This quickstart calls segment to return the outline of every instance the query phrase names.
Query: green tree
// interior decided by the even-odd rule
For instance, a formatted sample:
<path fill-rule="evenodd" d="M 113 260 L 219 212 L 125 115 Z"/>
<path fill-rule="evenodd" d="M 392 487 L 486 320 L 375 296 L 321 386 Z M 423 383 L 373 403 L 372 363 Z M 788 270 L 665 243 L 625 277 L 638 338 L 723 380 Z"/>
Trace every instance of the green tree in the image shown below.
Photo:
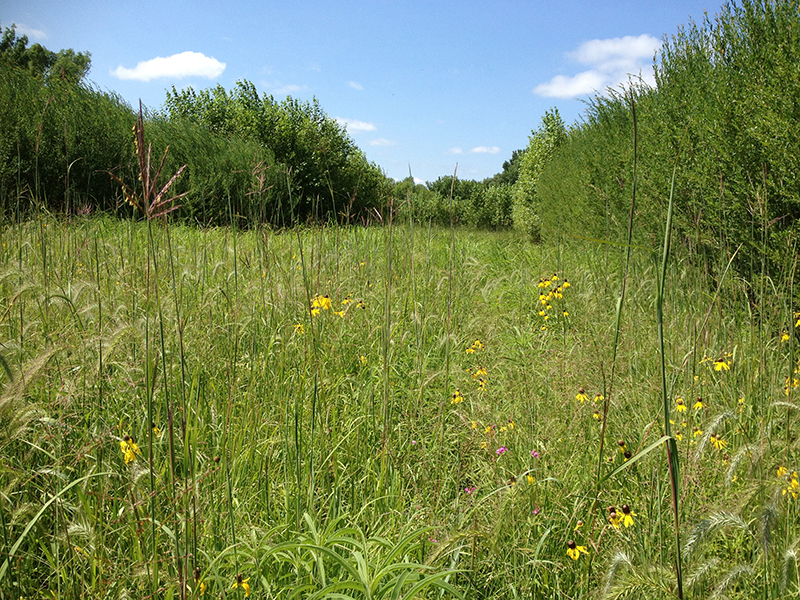
<path fill-rule="evenodd" d="M 16 37 L 15 24 L 4 30 L 0 43 L 0 61 L 4 66 L 20 68 L 29 72 L 35 77 L 47 81 L 56 79 L 73 83 L 81 83 L 91 68 L 91 55 L 87 52 L 75 52 L 71 49 L 62 50 L 56 53 L 49 50 L 37 43 L 29 47 L 27 36 Z"/>
<path fill-rule="evenodd" d="M 511 158 L 503 163 L 502 167 L 502 171 L 483 181 L 486 186 L 495 185 L 513 185 L 517 181 L 519 174 L 519 169 L 522 157 L 525 151 L 521 149 L 513 151 Z"/>
<path fill-rule="evenodd" d="M 338 122 L 326 114 L 316 99 L 306 102 L 288 97 L 279 103 L 270 95 L 260 96 L 250 81 L 239 81 L 230 93 L 221 86 L 197 92 L 191 88 L 178 91 L 173 87 L 166 100 L 163 111 L 167 120 L 186 120 L 205 126 L 217 135 L 253 140 L 271 151 L 277 161 L 284 166 L 287 183 L 281 203 L 284 208 L 284 218 L 303 217 L 330 217 L 347 220 L 368 208 L 379 205 L 389 184 L 378 167 L 368 161 Z"/>
<path fill-rule="evenodd" d="M 512 189 L 512 216 L 514 227 L 525 232 L 537 241 L 541 238 L 541 222 L 538 210 L 537 184 L 540 176 L 545 166 L 555 151 L 566 139 L 567 133 L 564 123 L 556 108 L 546 112 L 538 129 L 533 131 L 529 139 L 529 145 L 520 160 L 519 175 Z"/>

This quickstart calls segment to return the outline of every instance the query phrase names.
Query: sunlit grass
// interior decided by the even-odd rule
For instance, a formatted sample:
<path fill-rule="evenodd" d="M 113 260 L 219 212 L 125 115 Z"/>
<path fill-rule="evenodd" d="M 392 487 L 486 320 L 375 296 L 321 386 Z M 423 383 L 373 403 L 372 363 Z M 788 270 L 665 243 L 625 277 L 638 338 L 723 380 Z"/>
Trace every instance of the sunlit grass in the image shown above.
<path fill-rule="evenodd" d="M 662 450 L 643 452 L 663 436 L 661 366 L 656 321 L 657 271 L 654 258 L 638 248 L 631 257 L 613 386 L 608 390 L 624 255 L 585 242 L 537 247 L 510 233 L 450 230 L 424 227 L 365 228 L 264 231 L 203 230 L 152 223 L 152 251 L 162 275 L 156 283 L 148 260 L 148 224 L 99 218 L 67 223 L 44 218 L 2 228 L 0 262 L 4 374 L 0 413 L 2 549 L 0 596 L 33 598 L 44 589 L 62 598 L 164 595 L 284 597 L 343 592 L 357 598 L 409 594 L 478 597 L 670 597 L 675 581 L 669 473 Z M 788 380 L 795 316 L 788 299 L 765 304 L 756 315 L 745 285 L 732 277 L 712 281 L 675 248 L 663 286 L 664 352 L 672 426 L 680 459 L 680 516 L 686 596 L 771 597 L 797 593 L 797 502 L 796 378 Z M 610 396 L 598 486 L 597 467 L 605 397 Z M 774 298 L 790 298 L 788 279 L 773 283 Z"/>

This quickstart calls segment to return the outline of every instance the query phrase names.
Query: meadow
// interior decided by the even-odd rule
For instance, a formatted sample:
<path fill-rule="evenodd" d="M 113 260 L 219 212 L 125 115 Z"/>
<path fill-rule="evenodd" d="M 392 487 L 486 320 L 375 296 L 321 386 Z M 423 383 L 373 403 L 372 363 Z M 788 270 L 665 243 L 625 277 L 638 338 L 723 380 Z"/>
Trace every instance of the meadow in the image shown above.
<path fill-rule="evenodd" d="M 407 223 L 364 227 L 206 228 L 96 216 L 56 219 L 43 214 L 0 229 L 0 279 L 3 385 L 0 400 L 0 598 L 678 598 L 789 598 L 798 596 L 797 386 L 793 267 L 778 277 L 746 282 L 723 262 L 710 266 L 680 244 L 673 247 L 661 280 L 661 251 L 564 238 L 541 245 L 514 231 L 490 232 Z"/>

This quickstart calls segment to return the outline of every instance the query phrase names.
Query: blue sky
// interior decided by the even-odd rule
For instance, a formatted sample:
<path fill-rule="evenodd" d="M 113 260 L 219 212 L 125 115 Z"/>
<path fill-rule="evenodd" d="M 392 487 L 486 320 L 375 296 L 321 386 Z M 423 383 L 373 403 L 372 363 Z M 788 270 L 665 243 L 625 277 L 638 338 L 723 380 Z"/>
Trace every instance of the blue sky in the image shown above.
<path fill-rule="evenodd" d="M 230 90 L 238 79 L 251 80 L 260 91 L 276 97 L 317 98 L 325 111 L 342 122 L 358 146 L 393 179 L 412 176 L 424 182 L 458 171 L 459 178 L 479 180 L 499 172 L 514 150 L 526 147 L 530 131 L 538 126 L 545 111 L 555 106 L 568 124 L 581 118 L 588 95 L 618 84 L 633 74 L 652 80 L 652 57 L 664 34 L 674 34 L 681 24 L 702 20 L 705 10 L 714 15 L 722 2 L 626 0 L 493 1 L 382 1 L 378 0 L 261 2 L 233 0 L 224 3 L 204 0 L 190 2 L 91 0 L 74 1 L 4 0 L 0 3 L 0 23 L 4 28 L 16 22 L 18 32 L 54 51 L 65 48 L 92 53 L 91 81 L 101 89 L 115 91 L 132 105 L 161 106 L 170 87 L 202 89 L 220 84 Z"/>

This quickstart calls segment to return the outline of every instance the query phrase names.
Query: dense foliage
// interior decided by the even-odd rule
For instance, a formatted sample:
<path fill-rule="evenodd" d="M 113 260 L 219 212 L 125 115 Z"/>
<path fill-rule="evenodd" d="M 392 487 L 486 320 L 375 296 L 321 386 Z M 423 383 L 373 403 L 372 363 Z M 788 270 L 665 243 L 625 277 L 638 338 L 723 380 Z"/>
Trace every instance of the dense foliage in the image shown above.
<path fill-rule="evenodd" d="M 334 217 L 346 221 L 365 213 L 369 208 L 380 206 L 387 191 L 386 178 L 377 166 L 369 162 L 338 123 L 324 112 L 317 101 L 305 102 L 290 98 L 277 103 L 271 95 L 260 96 L 252 82 L 242 81 L 229 93 L 221 86 L 197 92 L 191 88 L 178 91 L 173 88 L 168 95 L 163 111 L 164 118 L 171 123 L 190 123 L 203 126 L 220 137 L 253 141 L 271 152 L 278 163 L 284 166 L 285 184 L 271 189 L 275 214 L 274 220 L 289 221 L 293 215 Z"/>
<path fill-rule="evenodd" d="M 382 206 L 388 194 L 387 180 L 378 168 L 369 162 L 337 123 L 325 114 L 317 102 L 305 103 L 289 98 L 280 103 L 259 97 L 252 85 L 244 82 L 230 95 L 221 88 L 197 93 L 192 90 L 170 93 L 163 111 L 145 112 L 146 138 L 156 162 L 166 154 L 162 175 L 165 181 L 186 164 L 185 174 L 174 183 L 174 193 L 186 193 L 173 217 L 193 222 L 222 224 L 235 218 L 243 224 L 266 223 L 281 225 L 308 218 L 349 220 L 363 216 L 368 209 Z M 5 214 L 26 214 L 39 209 L 65 214 L 98 210 L 126 214 L 119 187 L 108 173 L 132 183 L 138 176 L 132 130 L 136 114 L 120 97 L 93 88 L 85 79 L 90 67 L 90 55 L 66 50 L 54 54 L 37 44 L 28 47 L 27 37 L 17 37 L 13 28 L 8 28 L 0 42 L 0 210 Z"/>
<path fill-rule="evenodd" d="M 725 4 L 717 15 L 689 25 L 664 40 L 656 70 L 656 89 L 640 85 L 594 100 L 583 123 L 570 130 L 566 140 L 542 173 L 539 188 L 543 232 L 558 232 L 616 240 L 622 239 L 627 228 L 633 181 L 633 105 L 638 133 L 636 228 L 639 241 L 648 244 L 661 237 L 673 168 L 678 165 L 675 193 L 677 239 L 699 253 L 722 258 L 741 248 L 734 261 L 741 273 L 749 277 L 753 273 L 781 268 L 795 242 L 795 224 L 800 213 L 800 138 L 796 135 L 800 116 L 800 4 L 795 0 L 745 0 Z"/>

